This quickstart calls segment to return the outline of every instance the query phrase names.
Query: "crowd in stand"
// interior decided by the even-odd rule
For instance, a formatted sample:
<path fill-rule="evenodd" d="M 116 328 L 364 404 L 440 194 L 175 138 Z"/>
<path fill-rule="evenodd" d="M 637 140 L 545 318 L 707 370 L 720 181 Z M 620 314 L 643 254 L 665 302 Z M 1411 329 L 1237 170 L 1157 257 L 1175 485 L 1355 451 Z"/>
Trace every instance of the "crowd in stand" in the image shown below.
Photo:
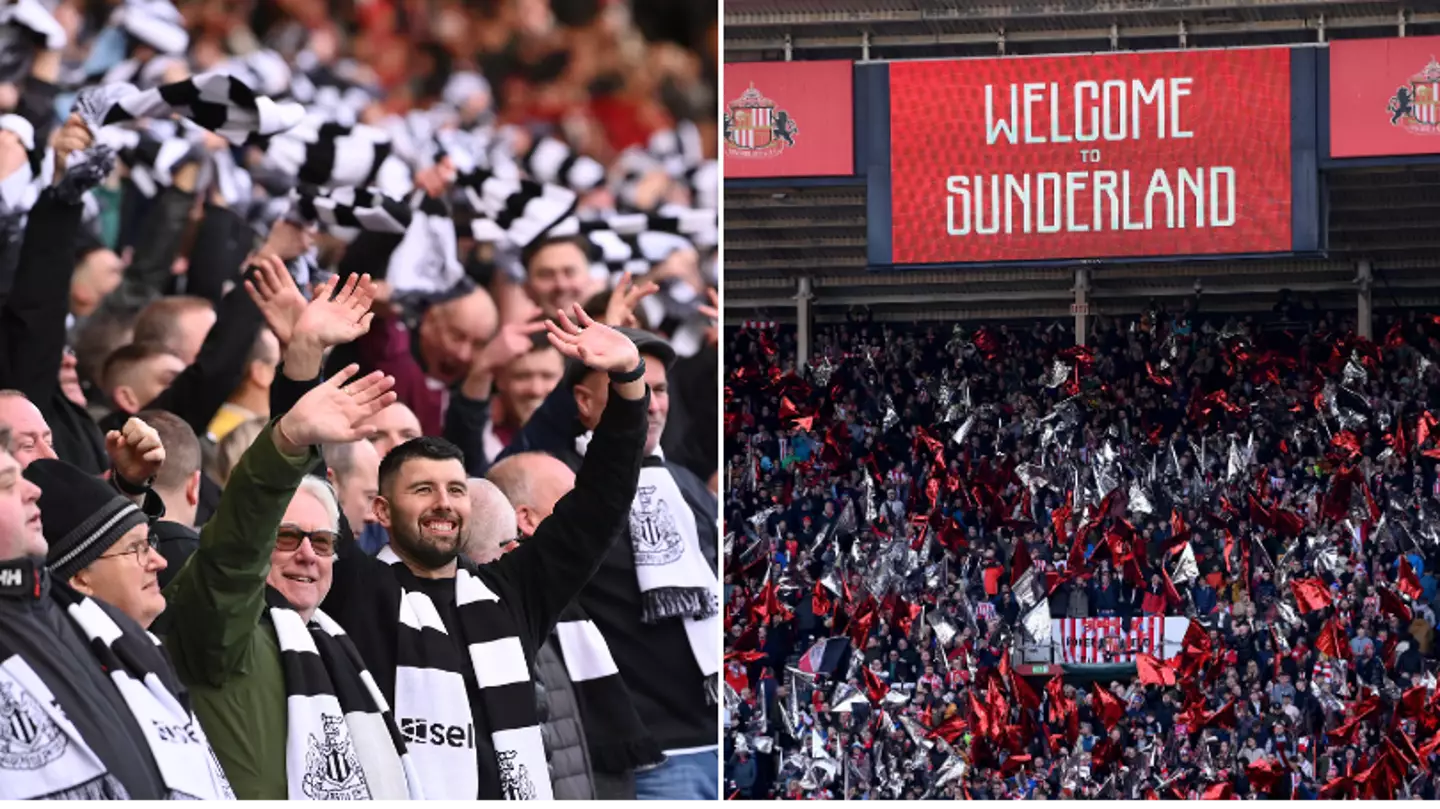
<path fill-rule="evenodd" d="M 1296 304 L 1285 294 L 1271 316 L 1206 314 L 1196 299 L 1174 312 L 1157 305 L 1137 317 L 1098 318 L 1080 347 L 1068 325 L 879 324 L 858 311 L 842 325 L 817 325 L 810 357 L 798 358 L 793 330 L 748 327 L 728 336 L 725 405 L 726 794 L 734 797 L 949 799 L 1437 798 L 1440 733 L 1435 632 L 1440 551 L 1440 434 L 1433 408 L 1440 390 L 1440 316 L 1407 311 L 1376 318 L 1373 341 L 1357 335 L 1351 317 Z M 1134 628 L 1154 616 L 1184 630 L 1149 642 Z M 1077 640 L 1058 628 L 1087 622 L 1098 629 Z"/>
<path fill-rule="evenodd" d="M 427 0 L 230 2 L 149 0 L 3 0 L 0 16 L 0 798 L 714 799 L 719 765 L 714 721 L 719 700 L 717 210 L 715 9 L 637 0 Z"/>

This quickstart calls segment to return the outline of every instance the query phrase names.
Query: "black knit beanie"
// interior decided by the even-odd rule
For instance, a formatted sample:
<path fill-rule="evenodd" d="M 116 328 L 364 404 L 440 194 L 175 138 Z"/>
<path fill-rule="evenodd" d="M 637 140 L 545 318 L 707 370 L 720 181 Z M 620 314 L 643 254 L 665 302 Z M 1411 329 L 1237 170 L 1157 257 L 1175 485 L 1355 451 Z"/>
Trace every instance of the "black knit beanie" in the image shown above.
<path fill-rule="evenodd" d="M 63 581 L 87 567 L 131 529 L 147 522 L 145 514 L 133 503 L 122 496 L 103 481 L 66 462 L 50 459 L 37 459 L 24 470 L 25 478 L 41 488 L 39 504 L 45 537 L 49 545 L 46 563 L 52 575 Z"/>

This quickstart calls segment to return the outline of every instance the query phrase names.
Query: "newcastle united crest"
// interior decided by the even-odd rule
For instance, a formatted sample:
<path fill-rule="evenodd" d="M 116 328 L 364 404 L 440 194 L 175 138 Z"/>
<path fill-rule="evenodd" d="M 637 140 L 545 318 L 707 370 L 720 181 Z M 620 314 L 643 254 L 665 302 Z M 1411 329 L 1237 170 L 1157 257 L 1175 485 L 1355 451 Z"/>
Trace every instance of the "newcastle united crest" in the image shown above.
<path fill-rule="evenodd" d="M 504 800 L 535 800 L 537 793 L 526 766 L 517 762 L 518 751 L 503 751 L 498 751 L 497 756 L 500 772 L 501 789 Z"/>
<path fill-rule="evenodd" d="M 306 759 L 306 773 L 302 781 L 302 788 L 306 796 L 315 800 L 371 800 L 371 795 L 364 774 L 348 734 L 342 736 L 344 718 L 322 714 L 324 740 L 318 740 L 311 734 Z"/>
<path fill-rule="evenodd" d="M 739 98 L 729 102 L 724 118 L 724 137 L 727 156 L 746 158 L 769 158 L 778 155 L 788 147 L 794 148 L 799 131 L 798 125 L 785 110 L 777 108 L 776 102 L 763 96 L 752 84 Z"/>
<path fill-rule="evenodd" d="M 66 736 L 39 704 L 24 690 L 12 684 L 0 683 L 0 768 L 16 770 L 39 770 L 63 755 L 68 745 Z"/>
<path fill-rule="evenodd" d="M 656 486 L 640 486 L 637 490 L 638 504 L 633 505 L 630 520 L 632 541 L 634 545 L 634 560 L 636 565 L 666 565 L 680 558 L 683 552 L 683 541 L 668 503 L 663 499 L 655 501 Z"/>
<path fill-rule="evenodd" d="M 1411 77 L 1406 85 L 1399 87 L 1386 106 L 1391 125 L 1401 127 L 1415 134 L 1440 134 L 1440 65 L 1433 56 L 1424 69 Z"/>

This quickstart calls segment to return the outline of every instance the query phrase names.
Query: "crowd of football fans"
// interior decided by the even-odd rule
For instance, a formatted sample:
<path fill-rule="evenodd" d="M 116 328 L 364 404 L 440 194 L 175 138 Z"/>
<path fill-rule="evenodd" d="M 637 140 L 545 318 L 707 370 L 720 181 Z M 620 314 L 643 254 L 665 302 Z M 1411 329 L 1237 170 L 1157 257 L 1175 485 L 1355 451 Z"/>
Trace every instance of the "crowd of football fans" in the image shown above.
<path fill-rule="evenodd" d="M 791 329 L 748 325 L 726 340 L 726 794 L 742 798 L 1435 798 L 1440 715 L 1435 676 L 1436 567 L 1440 560 L 1437 400 L 1440 317 L 1414 311 L 1377 316 L 1374 341 L 1357 336 L 1352 318 L 1282 297 L 1273 312 L 1251 318 L 1206 313 L 1196 299 L 1171 310 L 1155 305 L 1138 317 L 1096 318 L 1082 347 L 1067 322 L 1012 325 L 878 323 L 856 310 L 841 324 L 817 325 L 811 354 L 799 368 Z M 1095 641 L 1083 665 L 1067 665 L 1052 619 L 1114 618 L 1123 631 L 1148 615 L 1189 618 L 1183 641 L 1138 646 L 1126 630 Z M 1021 663 L 1025 648 L 1053 652 L 1043 676 Z"/>

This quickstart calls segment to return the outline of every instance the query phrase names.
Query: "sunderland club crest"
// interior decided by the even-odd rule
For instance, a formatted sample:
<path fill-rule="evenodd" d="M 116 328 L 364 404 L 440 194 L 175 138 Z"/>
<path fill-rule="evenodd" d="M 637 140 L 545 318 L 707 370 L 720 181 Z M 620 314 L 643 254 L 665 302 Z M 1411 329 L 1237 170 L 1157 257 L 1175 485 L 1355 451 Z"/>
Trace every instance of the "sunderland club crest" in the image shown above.
<path fill-rule="evenodd" d="M 798 125 L 785 110 L 777 108 L 776 102 L 763 96 L 752 84 L 741 96 L 728 104 L 724 120 L 724 135 L 727 156 L 750 158 L 770 158 L 778 155 L 788 147 L 794 148 L 799 130 Z"/>
<path fill-rule="evenodd" d="M 655 501 L 656 486 L 640 486 L 637 490 L 637 505 L 632 506 L 631 521 L 631 532 L 634 545 L 634 560 L 636 565 L 666 565 L 681 557 L 683 550 L 683 541 L 668 503 L 663 498 Z"/>
<path fill-rule="evenodd" d="M 1391 125 L 1401 127 L 1410 132 L 1418 134 L 1440 134 L 1440 65 L 1433 56 L 1425 68 L 1410 78 L 1407 84 L 1398 88 L 1387 105 Z"/>
<path fill-rule="evenodd" d="M 302 781 L 302 789 L 307 797 L 316 800 L 371 800 L 371 795 L 356 753 L 348 735 L 342 735 L 344 719 L 322 713 L 324 740 L 319 740 L 312 734 L 309 738 L 309 748 L 306 758 L 306 773 Z"/>
<path fill-rule="evenodd" d="M 68 742 L 63 732 L 28 693 L 15 685 L 0 683 L 0 768 L 16 770 L 37 770 L 53 762 L 65 752 Z"/>

